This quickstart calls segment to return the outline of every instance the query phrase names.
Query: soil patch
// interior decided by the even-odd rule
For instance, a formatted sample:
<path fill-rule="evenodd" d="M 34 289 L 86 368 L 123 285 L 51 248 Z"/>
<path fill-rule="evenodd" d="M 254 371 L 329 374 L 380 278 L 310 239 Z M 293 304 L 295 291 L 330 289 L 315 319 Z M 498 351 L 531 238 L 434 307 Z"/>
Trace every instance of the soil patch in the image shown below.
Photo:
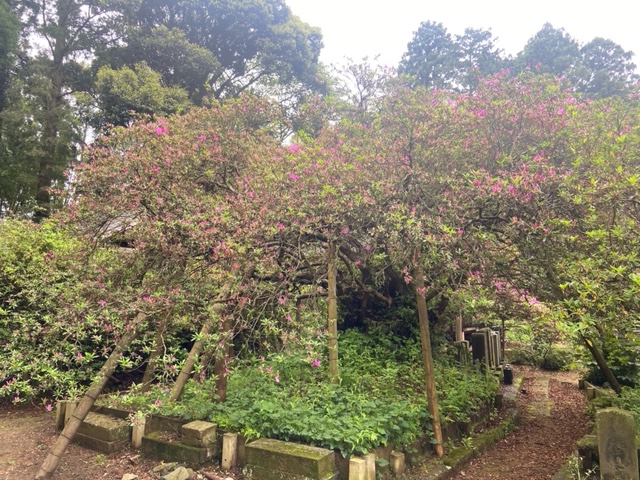
<path fill-rule="evenodd" d="M 46 412 L 42 406 L 0 404 L 0 480 L 30 479 L 34 477 L 58 435 L 54 425 L 55 417 L 54 412 Z M 157 480 L 148 473 L 160 462 L 140 457 L 137 451 L 129 448 L 111 455 L 105 455 L 71 444 L 63 457 L 61 462 L 53 476 L 53 480 L 120 480 L 125 473 L 138 474 L 138 480 Z M 205 471 L 236 479 L 242 478 L 238 472 L 224 474 L 212 467 L 206 467 Z"/>

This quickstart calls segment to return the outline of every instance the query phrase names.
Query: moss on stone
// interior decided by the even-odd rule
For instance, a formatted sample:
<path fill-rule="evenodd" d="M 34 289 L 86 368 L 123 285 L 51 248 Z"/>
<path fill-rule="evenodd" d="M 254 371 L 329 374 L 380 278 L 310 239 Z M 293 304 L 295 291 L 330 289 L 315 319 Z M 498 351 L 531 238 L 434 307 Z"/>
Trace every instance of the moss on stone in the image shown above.
<path fill-rule="evenodd" d="M 245 460 L 247 465 L 251 465 L 279 472 L 285 472 L 315 479 L 323 478 L 336 471 L 334 455 L 333 451 L 316 447 L 270 439 L 259 439 L 245 446 Z"/>

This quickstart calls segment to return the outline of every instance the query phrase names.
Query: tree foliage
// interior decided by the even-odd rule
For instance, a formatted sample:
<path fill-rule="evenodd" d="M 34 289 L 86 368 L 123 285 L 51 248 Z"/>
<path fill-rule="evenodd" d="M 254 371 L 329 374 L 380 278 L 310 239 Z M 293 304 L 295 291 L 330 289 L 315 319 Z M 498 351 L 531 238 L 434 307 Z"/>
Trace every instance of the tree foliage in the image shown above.
<path fill-rule="evenodd" d="M 577 78 L 576 83 L 576 90 L 590 97 L 599 98 L 614 96 L 623 96 L 630 92 L 632 85 L 638 81 L 638 76 L 636 72 L 636 66 L 632 61 L 633 53 L 625 50 L 620 46 L 610 40 L 597 37 L 583 46 L 580 51 L 581 61 L 574 74 Z"/>
<path fill-rule="evenodd" d="M 10 9 L 7 3 L 3 1 L 0 4 L 0 113 L 4 110 L 4 101 L 5 93 L 9 80 L 10 69 L 13 63 L 13 59 L 12 55 L 17 50 L 17 46 L 19 27 L 19 23 L 17 18 Z"/>
<path fill-rule="evenodd" d="M 101 67 L 96 75 L 95 90 L 97 97 L 97 110 L 91 122 L 95 128 L 100 129 L 110 126 L 128 126 L 137 118 L 147 118 L 151 119 L 156 115 L 162 116 L 182 112 L 189 106 L 188 95 L 187 91 L 177 86 L 165 87 L 161 82 L 160 74 L 143 62 L 134 65 L 133 69 L 126 67 L 115 70 L 108 67 Z"/>
<path fill-rule="evenodd" d="M 264 77 L 276 77 L 282 84 L 297 80 L 313 84 L 319 54 L 322 44 L 319 30 L 311 27 L 294 16 L 283 0 L 248 0 L 240 2 L 228 0 L 199 0 L 195 2 L 164 0 L 142 2 L 135 16 L 135 25 L 146 32 L 153 32 L 163 25 L 171 31 L 180 30 L 192 45 L 202 47 L 211 53 L 220 67 L 208 71 L 207 85 L 215 98 L 236 95 L 250 87 Z"/>
<path fill-rule="evenodd" d="M 164 23 L 152 28 L 129 26 L 126 36 L 127 41 L 126 45 L 98 49 L 98 55 L 97 64 L 115 69 L 126 67 L 133 68 L 136 64 L 144 63 L 151 69 L 159 74 L 163 86 L 181 88 L 187 91 L 190 99 L 196 104 L 200 104 L 207 93 L 208 83 L 213 76 L 218 75 L 222 72 L 222 66 L 211 51 L 203 46 L 193 43 L 188 40 L 184 31 L 177 28 L 169 29 Z"/>
<path fill-rule="evenodd" d="M 497 72 L 507 66 L 501 50 L 496 47 L 494 38 L 490 30 L 466 28 L 463 35 L 451 35 L 442 24 L 429 21 L 422 23 L 409 44 L 399 66 L 399 73 L 410 75 L 414 77 L 418 85 L 452 89 L 465 91 L 472 90 L 478 84 L 478 79 Z"/>
<path fill-rule="evenodd" d="M 563 29 L 554 28 L 550 23 L 545 23 L 540 31 L 528 40 L 522 51 L 518 54 L 515 60 L 517 66 L 519 70 L 526 68 L 535 69 L 543 73 L 548 73 L 559 77 L 578 66 L 580 55 L 580 44 L 574 39 Z"/>
<path fill-rule="evenodd" d="M 399 73 L 412 75 L 416 78 L 416 82 L 420 85 L 444 88 L 452 87 L 459 54 L 452 36 L 441 23 L 428 22 L 422 22 L 418 30 L 414 33 L 414 37 L 407 47 L 407 51 L 403 56 L 399 66 Z"/>
<path fill-rule="evenodd" d="M 0 86 L 4 94 L 1 112 L 11 107 L 9 125 L 23 133 L 28 130 L 32 136 L 21 149 L 5 144 L 2 159 L 6 167 L 1 174 L 6 183 L 0 193 L 3 216 L 9 211 L 43 218 L 62 203 L 59 193 L 64 187 L 70 167 L 87 135 L 88 126 L 103 128 L 107 125 L 126 125 L 137 115 L 165 115 L 184 110 L 193 103 L 202 105 L 206 97 L 231 98 L 248 89 L 269 93 L 265 85 L 292 86 L 286 96 L 290 100 L 289 108 L 296 108 L 312 93 L 324 87 L 318 67 L 318 57 L 322 44 L 320 31 L 298 20 L 281 0 L 169 2 L 148 2 L 43 0 L 32 2 L 11 2 L 12 11 L 2 2 L 2 37 L 0 41 Z M 20 21 L 21 45 L 25 46 L 9 77 L 8 63 L 14 58 L 9 54 L 15 47 L 15 15 Z M 9 92 L 16 97 L 7 99 Z"/>
<path fill-rule="evenodd" d="M 413 77 L 418 85 L 466 91 L 475 90 L 480 79 L 506 68 L 516 75 L 528 69 L 540 74 L 550 74 L 564 79 L 566 85 L 591 98 L 601 98 L 629 93 L 637 80 L 636 67 L 632 60 L 633 53 L 625 50 L 613 41 L 597 37 L 582 45 L 563 29 L 547 23 L 527 41 L 522 50 L 514 58 L 508 57 L 495 45 L 496 41 L 489 30 L 466 28 L 463 35 L 451 35 L 442 24 L 429 21 L 421 23 L 420 28 L 415 32 L 399 65 L 399 72 Z"/>

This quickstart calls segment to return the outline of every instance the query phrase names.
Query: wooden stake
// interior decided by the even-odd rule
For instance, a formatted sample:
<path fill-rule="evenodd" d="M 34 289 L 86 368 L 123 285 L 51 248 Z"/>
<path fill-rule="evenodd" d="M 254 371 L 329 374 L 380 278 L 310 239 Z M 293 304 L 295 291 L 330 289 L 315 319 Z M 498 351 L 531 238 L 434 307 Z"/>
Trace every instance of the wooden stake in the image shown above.
<path fill-rule="evenodd" d="M 213 320 L 225 311 L 226 304 L 220 302 L 227 297 L 233 283 L 229 280 L 222 288 L 217 296 L 212 308 L 212 312 L 203 323 L 199 335 L 199 339 L 194 343 L 172 388 L 170 397 L 170 401 L 174 401 L 179 398 L 191 374 L 196 361 L 203 347 L 205 337 L 209 334 L 210 330 L 213 325 Z"/>
<path fill-rule="evenodd" d="M 444 455 L 442 435 L 437 400 L 437 393 L 435 384 L 433 363 L 428 320 L 428 315 L 426 303 L 424 280 L 424 274 L 421 262 L 420 250 L 416 249 L 414 253 L 414 272 L 415 292 L 417 307 L 420 329 L 420 336 L 422 349 L 423 365 L 428 405 L 435 442 L 433 446 L 435 455 L 439 457 Z"/>
<path fill-rule="evenodd" d="M 327 275 L 328 287 L 327 297 L 328 311 L 328 347 L 329 371 L 330 381 L 337 384 L 339 375 L 338 358 L 337 309 L 337 277 L 336 254 L 336 247 L 334 242 L 330 241 L 328 247 Z"/>

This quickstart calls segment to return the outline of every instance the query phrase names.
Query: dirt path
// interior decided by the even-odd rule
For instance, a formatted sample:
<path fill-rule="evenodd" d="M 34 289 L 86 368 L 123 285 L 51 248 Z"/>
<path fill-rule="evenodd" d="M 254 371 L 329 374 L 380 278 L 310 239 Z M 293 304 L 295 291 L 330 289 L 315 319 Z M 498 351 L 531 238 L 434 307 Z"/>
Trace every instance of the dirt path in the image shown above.
<path fill-rule="evenodd" d="M 522 421 L 519 427 L 481 456 L 473 461 L 453 478 L 457 480 L 486 480 L 490 479 L 511 480 L 541 480 L 550 479 L 562 466 L 566 460 L 575 450 L 575 441 L 591 431 L 590 418 L 585 410 L 586 404 L 584 397 L 577 387 L 577 380 L 571 374 L 543 372 L 536 370 L 526 370 L 520 391 L 516 396 L 516 402 L 522 414 Z"/>
<path fill-rule="evenodd" d="M 54 412 L 45 412 L 44 407 L 3 405 L 0 411 L 0 480 L 28 479 L 33 478 L 58 434 L 54 426 Z M 127 450 L 112 456 L 105 456 L 72 444 L 67 451 L 53 477 L 54 480 L 78 480 L 121 479 L 124 473 L 139 474 L 139 480 L 152 479 L 146 473 L 158 463 L 142 459 L 133 450 Z"/>

